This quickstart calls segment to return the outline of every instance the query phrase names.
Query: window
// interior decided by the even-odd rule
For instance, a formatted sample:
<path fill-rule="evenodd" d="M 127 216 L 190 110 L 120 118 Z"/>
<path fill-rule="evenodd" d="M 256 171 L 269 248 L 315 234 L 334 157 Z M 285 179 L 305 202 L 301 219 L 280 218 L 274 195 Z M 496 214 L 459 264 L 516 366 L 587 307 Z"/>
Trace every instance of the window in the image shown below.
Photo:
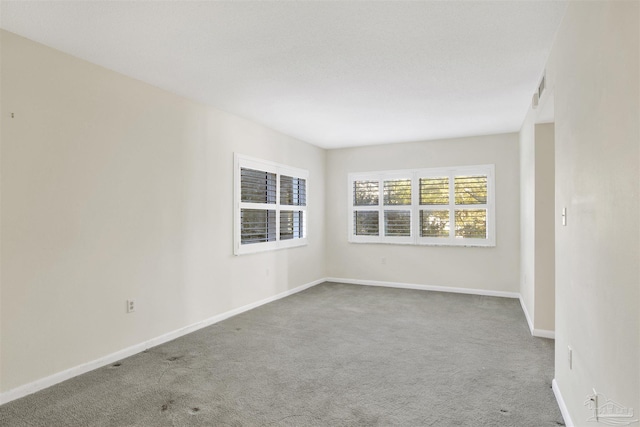
<path fill-rule="evenodd" d="M 349 227 L 349 241 L 359 243 L 386 243 L 465 246 L 495 246 L 495 224 L 494 165 L 481 165 L 447 168 L 357 173 L 349 174 L 349 207 L 351 217 Z"/>
<path fill-rule="evenodd" d="M 307 244 L 307 171 L 235 154 L 235 234 L 234 251 L 236 255 L 303 245 Z"/>

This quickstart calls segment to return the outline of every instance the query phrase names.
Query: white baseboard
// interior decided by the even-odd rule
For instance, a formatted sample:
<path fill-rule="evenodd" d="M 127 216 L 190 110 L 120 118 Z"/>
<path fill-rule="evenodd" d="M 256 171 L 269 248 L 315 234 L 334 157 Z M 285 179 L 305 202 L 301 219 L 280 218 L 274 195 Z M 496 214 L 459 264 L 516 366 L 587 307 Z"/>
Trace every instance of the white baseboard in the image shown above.
<path fill-rule="evenodd" d="M 223 313 L 162 335 L 91 361 L 65 370 L 35 381 L 12 389 L 0 394 L 0 405 L 1 405 L 36 392 L 77 376 L 141 352 L 149 348 L 159 345 L 229 318 L 255 308 L 302 291 L 326 281 L 324 278 L 300 286 L 261 300 Z"/>
<path fill-rule="evenodd" d="M 561 392 L 557 383 L 556 379 L 552 379 L 552 389 L 554 393 L 557 402 L 566 426 L 567 427 L 575 427 L 570 416 L 568 409 L 562 396 Z"/>
<path fill-rule="evenodd" d="M 539 329 L 535 329 L 531 318 L 521 295 L 519 295 L 519 300 L 530 330 L 532 336 L 544 338 L 555 339 L 555 331 Z"/>
<path fill-rule="evenodd" d="M 533 336 L 534 327 L 533 323 L 525 304 L 523 299 L 521 295 L 520 294 L 519 299 L 520 303 L 529 327 L 531 333 Z"/>
<path fill-rule="evenodd" d="M 395 288 L 423 290 L 444 292 L 468 294 L 512 298 L 518 298 L 520 297 L 519 293 L 478 289 L 427 285 L 392 282 L 368 280 L 352 279 L 329 277 L 325 281 L 333 282 L 371 286 L 391 287 Z"/>
<path fill-rule="evenodd" d="M 535 329 L 532 331 L 532 335 L 536 337 L 552 339 L 556 340 L 555 339 L 555 331 L 539 329 Z"/>

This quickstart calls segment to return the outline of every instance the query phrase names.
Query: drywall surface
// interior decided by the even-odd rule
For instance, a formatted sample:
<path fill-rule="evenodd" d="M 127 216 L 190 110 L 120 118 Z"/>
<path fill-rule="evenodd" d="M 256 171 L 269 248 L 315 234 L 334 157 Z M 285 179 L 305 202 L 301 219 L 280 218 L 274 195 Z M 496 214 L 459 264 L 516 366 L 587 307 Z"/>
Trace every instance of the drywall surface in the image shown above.
<path fill-rule="evenodd" d="M 554 124 L 549 123 L 535 125 L 535 261 L 535 289 L 534 330 L 554 331 L 555 327 L 555 226 L 554 222 L 555 184 L 554 139 Z"/>
<path fill-rule="evenodd" d="M 640 174 L 639 149 L 640 140 L 639 45 L 639 2 L 571 2 L 558 34 L 550 59 L 556 68 L 555 94 L 556 158 L 556 210 L 567 207 L 567 225 L 563 227 L 556 211 L 556 380 L 574 424 L 585 425 L 594 412 L 584 404 L 593 389 L 626 408 L 633 408 L 636 420 L 640 412 L 640 311 L 638 307 L 640 284 L 638 262 L 640 258 L 639 199 Z M 573 369 L 568 368 L 567 346 L 573 347 Z"/>
<path fill-rule="evenodd" d="M 383 145 L 358 148 L 331 150 L 327 153 L 326 215 L 327 245 L 327 274 L 331 277 L 359 280 L 369 280 L 435 286 L 443 286 L 518 293 L 519 258 L 519 188 L 518 133 L 447 140 Z M 495 164 L 496 188 L 496 248 L 421 246 L 348 243 L 348 172 L 359 172 L 469 165 Z"/>
<path fill-rule="evenodd" d="M 1 391 L 6 391 L 222 313 L 324 277 L 324 187 L 325 151 L 250 122 L 187 100 L 6 32 L 2 32 L 2 222 L 1 226 L 2 310 Z M 237 257 L 233 256 L 233 152 L 309 170 L 308 221 L 309 246 Z M 136 312 L 126 314 L 125 300 L 136 299 Z"/>
<path fill-rule="evenodd" d="M 520 294 L 525 308 L 531 322 L 530 327 L 534 328 L 535 320 L 535 117 L 535 110 L 529 109 L 519 134 L 520 162 L 520 268 Z"/>

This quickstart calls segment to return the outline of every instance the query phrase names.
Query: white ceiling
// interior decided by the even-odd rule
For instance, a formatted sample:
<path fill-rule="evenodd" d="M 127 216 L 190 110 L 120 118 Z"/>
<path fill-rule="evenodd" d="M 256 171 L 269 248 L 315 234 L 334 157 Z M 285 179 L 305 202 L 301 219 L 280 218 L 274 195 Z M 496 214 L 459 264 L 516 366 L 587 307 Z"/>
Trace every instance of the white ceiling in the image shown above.
<path fill-rule="evenodd" d="M 159 87 L 255 121 L 292 136 L 326 148 L 445 138 L 518 131 L 539 81 L 556 32 L 566 8 L 566 1 L 360 1 L 356 2 L 280 1 L 255 2 L 235 1 L 2 1 L 0 21 L 2 28 Z"/>

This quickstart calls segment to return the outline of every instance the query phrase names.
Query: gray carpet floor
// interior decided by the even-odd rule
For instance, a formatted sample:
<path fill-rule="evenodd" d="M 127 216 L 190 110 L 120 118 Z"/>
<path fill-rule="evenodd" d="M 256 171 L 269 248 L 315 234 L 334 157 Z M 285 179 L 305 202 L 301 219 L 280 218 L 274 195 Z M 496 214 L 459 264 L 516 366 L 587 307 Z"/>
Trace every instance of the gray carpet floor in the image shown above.
<path fill-rule="evenodd" d="M 551 388 L 554 341 L 531 337 L 518 300 L 510 299 L 391 288 L 325 283 L 245 313 L 0 407 L 0 426 L 440 426 L 553 426 L 564 425 Z"/>

